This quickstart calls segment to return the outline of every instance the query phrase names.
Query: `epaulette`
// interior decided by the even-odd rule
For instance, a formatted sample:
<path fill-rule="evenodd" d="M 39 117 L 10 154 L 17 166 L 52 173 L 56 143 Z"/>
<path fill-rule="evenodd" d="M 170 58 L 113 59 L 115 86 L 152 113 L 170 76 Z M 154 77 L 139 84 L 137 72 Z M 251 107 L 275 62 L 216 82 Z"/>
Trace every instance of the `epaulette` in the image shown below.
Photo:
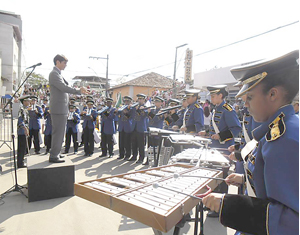
<path fill-rule="evenodd" d="M 273 122 L 269 125 L 270 130 L 268 131 L 266 135 L 266 139 L 268 142 L 273 141 L 277 139 L 282 136 L 285 132 L 286 128 L 283 118 L 285 116 L 284 113 L 281 113 L 281 114 L 277 116 Z"/>
<path fill-rule="evenodd" d="M 200 108 L 200 105 L 197 103 L 196 103 L 193 105 L 197 108 Z"/>
<path fill-rule="evenodd" d="M 228 103 L 224 103 L 223 108 L 227 110 L 228 111 L 232 111 L 233 109 Z"/>

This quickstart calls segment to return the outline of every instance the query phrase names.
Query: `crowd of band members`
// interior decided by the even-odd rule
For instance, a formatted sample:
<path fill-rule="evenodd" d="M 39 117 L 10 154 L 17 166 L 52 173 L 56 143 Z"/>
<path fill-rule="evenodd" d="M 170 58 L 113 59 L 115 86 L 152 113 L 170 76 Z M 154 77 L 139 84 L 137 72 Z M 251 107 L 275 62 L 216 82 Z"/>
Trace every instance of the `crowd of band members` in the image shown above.
<path fill-rule="evenodd" d="M 147 137 L 146 133 L 150 127 L 206 136 L 212 137 L 212 143 L 211 147 L 223 148 L 227 148 L 235 144 L 233 139 L 240 135 L 242 138 L 240 145 L 236 145 L 235 149 L 231 148 L 232 151 L 241 149 L 246 144 L 244 134 L 241 134 L 242 127 L 249 132 L 258 125 L 249 119 L 249 114 L 245 108 L 241 109 L 239 102 L 233 106 L 239 109 L 234 108 L 224 100 L 228 94 L 224 85 L 207 87 L 211 97 L 211 103 L 207 100 L 203 103 L 199 103 L 198 90 L 188 90 L 183 94 L 177 96 L 178 99 L 169 99 L 168 104 L 164 107 L 166 101 L 160 96 L 153 97 L 153 105 L 147 109 L 145 105 L 147 96 L 143 94 L 138 94 L 135 100 L 129 96 L 123 97 L 123 104 L 118 108 L 113 107 L 113 98 L 105 98 L 105 105 L 96 108 L 93 96 L 85 96 L 86 101 L 82 111 L 76 105 L 77 97 L 70 97 L 69 102 L 69 111 L 66 129 L 64 154 L 69 153 L 72 138 L 75 155 L 78 151 L 79 147 L 84 146 L 84 156 L 93 156 L 95 145 L 95 127 L 101 132 L 101 140 L 100 147 L 102 151 L 101 157 L 112 157 L 114 154 L 113 147 L 116 142 L 114 135 L 118 130 L 119 134 L 119 154 L 118 159 L 122 159 L 139 163 L 149 164 L 146 158 L 144 162 L 145 154 L 145 147 L 157 146 L 159 141 L 158 137 Z M 35 154 L 40 154 L 41 128 L 44 135 L 45 154 L 49 153 L 51 146 L 51 134 L 52 130 L 51 119 L 51 111 L 49 110 L 48 99 L 44 98 L 39 105 L 37 96 L 28 95 L 18 99 L 23 103 L 19 113 L 18 128 L 18 167 L 25 167 L 24 156 L 31 148 L 33 142 L 34 150 Z M 168 107 L 176 107 L 161 115 L 158 115 L 161 109 Z M 236 162 L 236 171 L 240 174 L 243 170 L 241 163 Z M 79 125 L 82 125 L 81 144 L 78 143 L 78 139 Z M 297 101 L 294 106 L 296 112 L 299 105 Z M 241 112 L 242 116 L 241 121 L 236 111 Z M 45 120 L 43 126 L 41 126 L 41 119 Z M 25 125 L 27 130 L 24 130 Z"/>
<path fill-rule="evenodd" d="M 74 105 L 70 105 L 70 120 L 77 126 L 79 118 L 84 119 L 83 128 L 85 155 L 90 156 L 93 152 L 93 134 L 97 117 L 101 115 L 101 139 L 102 157 L 113 155 L 113 136 L 116 131 L 116 122 L 118 122 L 120 158 L 128 160 L 137 160 L 138 164 L 144 159 L 145 133 L 149 127 L 179 131 L 204 136 L 208 134 L 212 140 L 211 147 L 228 148 L 229 158 L 236 161 L 236 172 L 228 176 L 225 180 L 227 184 L 245 186 L 244 190 L 238 195 L 231 195 L 221 190 L 222 194 L 212 193 L 204 197 L 202 201 L 205 206 L 216 212 L 221 223 L 226 226 L 242 231 L 235 234 L 299 234 L 299 102 L 291 103 L 299 90 L 299 50 L 269 61 L 259 61 L 254 64 L 230 70 L 234 76 L 239 82 L 235 85 L 241 88 L 237 96 L 242 98 L 246 103 L 248 108 L 252 108 L 253 118 L 245 107 L 240 118 L 234 108 L 224 100 L 228 94 L 224 85 L 207 87 L 214 109 L 210 112 L 208 104 L 200 105 L 197 100 L 198 90 L 187 90 L 182 100 L 170 99 L 169 105 L 178 108 L 169 109 L 167 113 L 160 115 L 163 99 L 158 96 L 154 100 L 155 108 L 145 107 L 145 95 L 137 94 L 137 105 L 133 102 L 133 98 L 128 96 L 124 97 L 124 106 L 119 109 L 112 107 L 113 100 L 108 97 L 106 107 L 101 110 L 94 109 L 92 97 L 86 102 L 87 106 L 79 116 Z M 18 99 L 23 103 L 18 120 L 18 167 L 24 167 L 22 156 L 26 151 L 26 137 L 34 139 L 34 145 L 36 154 L 40 151 L 37 132 L 41 127 L 34 119 L 40 119 L 47 112 L 45 107 L 36 106 L 36 97 L 22 97 Z M 149 138 L 148 146 L 157 145 L 157 138 Z M 241 143 L 236 144 L 234 140 L 241 133 Z M 248 144 L 250 151 L 245 155 Z M 204 120 L 210 118 L 210 124 Z M 74 132 L 70 126 L 67 130 Z M 180 104 L 181 108 L 176 106 Z"/>

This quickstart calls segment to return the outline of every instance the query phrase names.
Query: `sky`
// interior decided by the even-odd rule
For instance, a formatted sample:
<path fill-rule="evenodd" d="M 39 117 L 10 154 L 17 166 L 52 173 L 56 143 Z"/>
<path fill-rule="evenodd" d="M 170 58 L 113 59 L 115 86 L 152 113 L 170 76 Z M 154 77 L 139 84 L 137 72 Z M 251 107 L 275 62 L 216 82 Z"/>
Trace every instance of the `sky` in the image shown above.
<path fill-rule="evenodd" d="M 108 65 L 109 75 L 112 85 L 132 79 L 150 72 L 155 72 L 167 77 L 173 78 L 175 55 L 175 47 L 187 43 L 188 45 L 177 50 L 177 63 L 176 78 L 181 81 L 184 75 L 184 60 L 186 48 L 192 49 L 194 54 L 192 72 L 197 73 L 209 70 L 215 67 L 224 67 L 271 57 L 287 53 L 299 48 L 299 23 L 280 29 L 246 41 L 201 55 L 199 54 L 298 21 L 299 15 L 298 1 L 294 0 L 277 1 L 213 0 L 207 1 L 199 0 L 195 1 L 159 0 L 144 1 L 126 0 L 113 0 L 105 1 L 101 0 L 69 1 L 55 0 L 49 1 L 25 0 L 0 0 L 0 10 L 12 12 L 21 15 L 23 26 L 23 69 L 40 62 L 42 66 L 37 67 L 35 72 L 41 74 L 47 78 L 53 67 L 53 59 L 56 54 L 64 54 L 69 60 L 63 75 L 69 82 L 75 76 L 84 75 L 88 76 L 97 75 L 105 78 L 106 68 L 106 59 L 92 60 L 89 56 L 102 57 L 109 55 Z"/>

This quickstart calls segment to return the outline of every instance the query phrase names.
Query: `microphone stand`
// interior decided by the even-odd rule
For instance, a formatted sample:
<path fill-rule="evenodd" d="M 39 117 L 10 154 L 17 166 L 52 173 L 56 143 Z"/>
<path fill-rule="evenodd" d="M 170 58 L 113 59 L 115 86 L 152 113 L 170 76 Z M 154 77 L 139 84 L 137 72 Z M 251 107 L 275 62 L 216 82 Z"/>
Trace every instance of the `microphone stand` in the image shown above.
<path fill-rule="evenodd" d="M 12 192 L 19 192 L 25 196 L 27 199 L 28 197 L 24 193 L 22 190 L 23 188 L 27 189 L 27 187 L 19 185 L 17 181 L 17 169 L 16 164 L 15 145 L 15 140 L 14 142 L 15 137 L 14 133 L 13 124 L 12 101 L 17 93 L 24 84 L 35 69 L 36 66 L 35 65 L 32 69 L 32 71 L 30 72 L 22 83 L 15 92 L 10 99 L 5 105 L 3 109 L 3 112 L 8 105 L 10 106 L 10 112 L 11 118 L 10 116 L 11 122 L 11 132 L 13 148 L 14 169 L 15 177 L 15 185 L 13 186 L 2 194 L 0 195 L 0 199 L 2 199 L 6 196 Z M 27 139 L 26 140 L 27 142 Z"/>

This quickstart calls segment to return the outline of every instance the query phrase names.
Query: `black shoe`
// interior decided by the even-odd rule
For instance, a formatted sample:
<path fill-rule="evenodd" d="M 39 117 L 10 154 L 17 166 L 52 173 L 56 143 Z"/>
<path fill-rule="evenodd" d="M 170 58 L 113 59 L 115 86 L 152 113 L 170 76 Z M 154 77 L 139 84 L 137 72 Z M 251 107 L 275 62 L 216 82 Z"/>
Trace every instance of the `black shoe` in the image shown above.
<path fill-rule="evenodd" d="M 40 154 L 40 151 L 36 151 L 35 154 Z"/>
<path fill-rule="evenodd" d="M 149 161 L 145 161 L 147 162 L 142 163 L 142 165 L 149 165 Z"/>
<path fill-rule="evenodd" d="M 116 159 L 124 159 L 124 157 L 122 156 L 120 156 Z"/>
<path fill-rule="evenodd" d="M 68 154 L 68 151 L 64 151 L 63 155 L 64 154 Z"/>
<path fill-rule="evenodd" d="M 92 156 L 94 154 L 92 153 L 87 156 Z"/>
<path fill-rule="evenodd" d="M 139 160 L 135 162 L 137 164 L 142 163 L 142 160 Z"/>
<path fill-rule="evenodd" d="M 136 157 L 132 157 L 127 160 L 128 161 L 136 161 L 138 159 Z"/>
<path fill-rule="evenodd" d="M 112 158 L 113 157 L 113 153 L 112 156 L 110 153 L 109 158 Z"/>
<path fill-rule="evenodd" d="M 219 217 L 219 213 L 218 213 L 214 211 L 210 211 L 207 213 L 207 217 L 215 218 Z"/>
<path fill-rule="evenodd" d="M 59 154 L 59 158 L 64 158 L 65 156 L 61 154 Z"/>
<path fill-rule="evenodd" d="M 47 151 L 43 154 L 46 155 L 50 152 L 48 151 Z"/>
<path fill-rule="evenodd" d="M 86 157 L 90 155 L 87 153 L 84 154 L 85 158 Z"/>
<path fill-rule="evenodd" d="M 74 151 L 74 154 L 77 154 L 78 152 L 79 151 Z"/>
<path fill-rule="evenodd" d="M 23 164 L 16 166 L 19 168 L 26 168 L 27 167 L 26 163 L 23 163 Z"/>
<path fill-rule="evenodd" d="M 58 157 L 59 158 L 51 158 L 50 156 L 49 161 L 51 163 L 61 163 L 65 162 L 65 160 Z"/>
<path fill-rule="evenodd" d="M 106 157 L 108 155 L 103 155 L 103 154 L 98 157 L 102 158 L 100 157 Z"/>

